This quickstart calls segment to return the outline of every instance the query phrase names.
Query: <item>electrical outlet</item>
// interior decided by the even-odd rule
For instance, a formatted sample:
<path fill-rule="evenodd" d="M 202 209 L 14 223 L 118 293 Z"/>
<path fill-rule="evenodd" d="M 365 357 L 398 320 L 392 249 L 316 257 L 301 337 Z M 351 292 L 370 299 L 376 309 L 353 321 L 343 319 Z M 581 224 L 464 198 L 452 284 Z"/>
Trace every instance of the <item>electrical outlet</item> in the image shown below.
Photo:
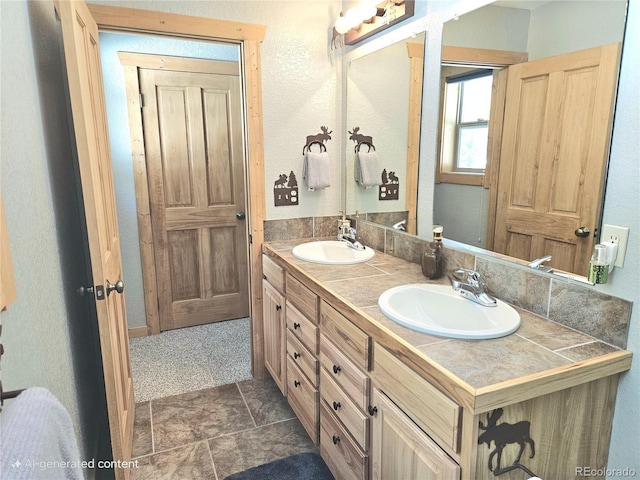
<path fill-rule="evenodd" d="M 600 239 L 601 242 L 612 242 L 618 244 L 618 248 L 616 260 L 614 265 L 623 269 L 629 232 L 629 228 L 609 225 L 605 224 L 602 228 Z"/>

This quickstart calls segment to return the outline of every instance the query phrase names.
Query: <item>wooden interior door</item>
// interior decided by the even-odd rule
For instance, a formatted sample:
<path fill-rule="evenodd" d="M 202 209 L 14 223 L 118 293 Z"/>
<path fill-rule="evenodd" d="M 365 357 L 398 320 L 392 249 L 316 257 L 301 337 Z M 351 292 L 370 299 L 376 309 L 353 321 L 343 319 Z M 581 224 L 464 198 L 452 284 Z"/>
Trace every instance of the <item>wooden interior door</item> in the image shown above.
<path fill-rule="evenodd" d="M 499 171 L 494 243 L 494 251 L 526 260 L 552 255 L 553 259 L 549 264 L 558 269 L 585 275 L 595 239 L 594 232 L 599 222 L 608 157 L 618 70 L 620 44 L 612 44 L 515 65 L 509 67 Z M 591 234 L 580 238 L 575 232 L 580 227 L 587 227 Z"/>
<path fill-rule="evenodd" d="M 250 300 L 248 294 L 248 237 L 245 221 L 245 199 L 239 67 L 235 64 L 236 74 L 219 74 L 139 68 L 140 88 L 143 98 L 143 121 L 158 292 L 160 328 L 165 330 L 249 316 Z M 229 62 L 210 62 L 215 65 Z"/>
<path fill-rule="evenodd" d="M 64 48 L 87 228 L 102 359 L 113 456 L 115 460 L 129 461 L 131 457 L 133 433 L 134 401 L 124 296 L 122 289 L 122 269 L 109 144 L 107 129 L 97 25 L 83 1 L 60 1 L 56 5 L 62 26 Z M 129 479 L 129 470 L 115 467 L 116 479 Z"/>

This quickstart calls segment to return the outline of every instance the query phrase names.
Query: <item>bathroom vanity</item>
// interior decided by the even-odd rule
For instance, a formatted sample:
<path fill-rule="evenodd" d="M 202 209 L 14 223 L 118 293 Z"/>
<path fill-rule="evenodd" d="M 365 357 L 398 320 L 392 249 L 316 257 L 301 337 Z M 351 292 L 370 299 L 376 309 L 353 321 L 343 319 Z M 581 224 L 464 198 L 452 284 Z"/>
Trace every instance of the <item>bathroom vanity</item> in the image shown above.
<path fill-rule="evenodd" d="M 263 244 L 264 341 L 265 364 L 337 479 L 400 479 L 475 480 L 495 478 L 494 471 L 502 472 L 498 478 L 517 480 L 530 477 L 527 470 L 547 480 L 581 478 L 580 468 L 598 469 L 606 467 L 614 405 L 619 374 L 631 368 L 631 352 L 617 348 L 523 310 L 519 310 L 523 323 L 517 332 L 502 338 L 476 341 L 445 339 L 409 330 L 385 318 L 376 306 L 377 297 L 386 289 L 403 284 L 428 282 L 416 264 L 379 252 L 369 262 L 352 265 L 321 265 L 298 260 L 290 252 L 300 241 Z"/>

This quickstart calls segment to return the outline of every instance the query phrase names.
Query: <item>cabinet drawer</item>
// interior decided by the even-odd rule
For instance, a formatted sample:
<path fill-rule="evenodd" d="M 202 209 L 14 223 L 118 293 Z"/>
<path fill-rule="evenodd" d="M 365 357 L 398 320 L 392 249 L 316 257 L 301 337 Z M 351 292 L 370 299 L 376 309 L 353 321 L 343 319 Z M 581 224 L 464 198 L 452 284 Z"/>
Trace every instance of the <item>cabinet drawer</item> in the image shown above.
<path fill-rule="evenodd" d="M 368 457 L 359 449 L 346 432 L 338 420 L 333 415 L 326 405 L 323 402 L 320 408 L 320 452 L 327 465 L 336 479 L 343 480 L 364 480 L 368 478 Z"/>
<path fill-rule="evenodd" d="M 310 382 L 289 356 L 287 359 L 287 377 L 288 401 L 303 426 L 315 444 L 318 444 L 318 439 L 319 395 L 318 391 Z"/>
<path fill-rule="evenodd" d="M 421 428 L 450 452 L 459 453 L 459 435 L 461 427 L 461 407 L 400 361 L 390 352 L 376 343 L 374 347 L 374 353 L 372 375 L 373 380 L 396 405 L 400 408 Z"/>
<path fill-rule="evenodd" d="M 299 311 L 303 313 L 309 320 L 316 324 L 318 323 L 318 299 L 317 295 L 291 275 L 287 273 L 286 276 L 286 293 L 287 299 L 297 307 Z"/>
<path fill-rule="evenodd" d="M 317 354 L 319 349 L 318 344 L 318 338 L 319 330 L 317 326 L 306 318 L 297 308 L 293 306 L 287 298 L 286 319 L 286 323 L 287 327 L 301 342 L 310 352 Z"/>
<path fill-rule="evenodd" d="M 365 371 L 369 369 L 370 348 L 371 340 L 369 336 L 352 323 L 340 313 L 323 300 L 321 304 L 320 316 L 323 333 L 337 346 L 340 351 L 345 353 L 349 359 Z"/>
<path fill-rule="evenodd" d="M 291 359 L 300 369 L 315 387 L 318 387 L 319 375 L 319 360 L 303 346 L 301 342 L 293 335 L 291 331 L 287 330 L 287 352 Z"/>
<path fill-rule="evenodd" d="M 262 263 L 263 275 L 269 282 L 272 285 L 280 292 L 284 292 L 284 270 L 266 255 L 262 254 Z"/>
<path fill-rule="evenodd" d="M 351 398 L 361 410 L 366 411 L 369 404 L 369 377 L 365 374 L 338 349 L 334 344 L 321 334 L 320 337 L 320 363 L 329 375 Z"/>
<path fill-rule="evenodd" d="M 368 448 L 369 428 L 369 416 L 364 414 L 358 407 L 338 385 L 334 381 L 326 370 L 322 369 L 320 375 L 321 386 L 320 391 L 321 398 L 329 407 L 340 420 L 348 432 L 352 435 L 356 442 L 365 452 Z"/>

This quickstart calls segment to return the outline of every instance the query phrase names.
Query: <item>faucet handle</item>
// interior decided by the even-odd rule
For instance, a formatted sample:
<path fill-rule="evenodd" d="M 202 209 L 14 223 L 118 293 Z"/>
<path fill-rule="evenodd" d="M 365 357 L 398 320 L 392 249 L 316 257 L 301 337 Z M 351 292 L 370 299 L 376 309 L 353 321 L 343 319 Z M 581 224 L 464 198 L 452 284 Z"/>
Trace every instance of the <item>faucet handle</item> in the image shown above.
<path fill-rule="evenodd" d="M 454 278 L 458 281 L 466 283 L 473 286 L 482 286 L 481 275 L 477 272 L 469 269 L 459 268 L 452 272 Z"/>

